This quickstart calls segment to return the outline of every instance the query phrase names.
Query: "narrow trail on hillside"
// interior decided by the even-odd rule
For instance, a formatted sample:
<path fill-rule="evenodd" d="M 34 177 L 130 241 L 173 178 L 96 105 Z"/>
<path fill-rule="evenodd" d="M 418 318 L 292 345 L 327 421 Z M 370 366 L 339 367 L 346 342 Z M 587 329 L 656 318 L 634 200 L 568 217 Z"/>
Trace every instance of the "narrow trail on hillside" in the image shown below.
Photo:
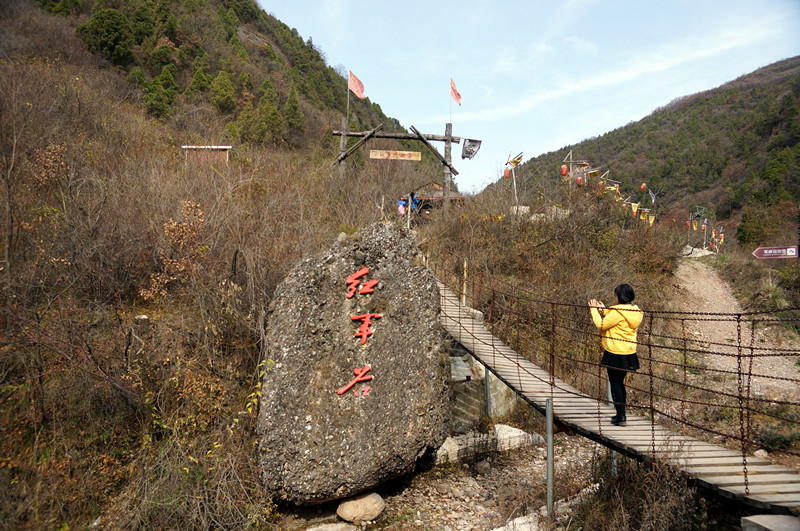
<path fill-rule="evenodd" d="M 737 313 L 742 311 L 729 286 L 711 267 L 695 259 L 684 258 L 679 261 L 675 276 L 678 283 L 677 309 L 681 311 L 696 312 Z M 687 325 L 689 335 L 703 347 L 710 344 L 710 349 L 723 355 L 706 355 L 704 360 L 709 368 L 732 372 L 726 380 L 726 390 L 736 392 L 737 380 L 737 331 L 735 322 L 710 321 L 690 321 Z M 797 400 L 800 396 L 800 390 L 795 382 L 788 380 L 798 378 L 800 374 L 796 365 L 797 357 L 762 356 L 754 358 L 752 368 L 754 376 L 751 382 L 751 392 L 756 396 L 777 400 Z M 771 352 L 776 349 L 792 347 L 785 331 L 757 324 L 753 344 L 763 352 Z M 749 347 L 751 332 L 749 326 L 742 328 L 742 347 Z M 748 370 L 749 360 L 744 357 L 743 370 Z"/>

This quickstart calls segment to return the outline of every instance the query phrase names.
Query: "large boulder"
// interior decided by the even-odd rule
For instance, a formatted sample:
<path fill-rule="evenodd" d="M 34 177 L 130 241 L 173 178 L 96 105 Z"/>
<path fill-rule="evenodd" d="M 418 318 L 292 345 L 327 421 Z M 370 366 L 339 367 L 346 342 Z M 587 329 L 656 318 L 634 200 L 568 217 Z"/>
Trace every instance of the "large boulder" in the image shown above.
<path fill-rule="evenodd" d="M 270 496 L 298 504 L 313 504 L 352 496 L 412 470 L 416 462 L 427 450 L 439 447 L 446 437 L 449 423 L 448 388 L 449 367 L 439 323 L 439 294 L 434 277 L 421 263 L 419 251 L 407 234 L 394 224 L 376 224 L 336 243 L 328 252 L 300 263 L 277 288 L 270 309 L 267 337 L 267 357 L 258 422 L 260 474 Z"/>

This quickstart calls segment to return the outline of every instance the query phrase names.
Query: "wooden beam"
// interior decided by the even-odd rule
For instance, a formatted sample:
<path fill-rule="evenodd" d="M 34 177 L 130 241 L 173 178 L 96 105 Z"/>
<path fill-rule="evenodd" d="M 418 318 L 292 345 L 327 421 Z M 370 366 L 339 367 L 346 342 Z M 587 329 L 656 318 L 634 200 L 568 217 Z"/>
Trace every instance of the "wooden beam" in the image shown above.
<path fill-rule="evenodd" d="M 360 140 L 349 149 L 345 152 L 340 154 L 332 165 L 334 166 L 337 165 L 353 152 L 366 142 L 370 138 L 385 125 L 381 123 L 374 129 L 366 133 L 361 140 Z"/>
<path fill-rule="evenodd" d="M 458 171 L 437 151 L 435 147 L 431 145 L 429 141 L 425 137 L 425 135 L 421 134 L 412 124 L 411 128 L 416 134 L 418 139 L 420 139 L 433 153 L 438 159 L 450 169 L 453 175 L 458 175 Z"/>
<path fill-rule="evenodd" d="M 387 132 L 382 132 L 372 135 L 376 138 L 405 139 L 406 140 L 419 140 L 419 135 L 407 133 Z M 339 130 L 335 130 L 331 133 L 336 136 L 345 136 L 362 137 L 370 133 L 370 131 L 354 132 L 344 132 Z M 422 135 L 426 140 L 446 142 L 446 136 L 440 135 L 424 134 L 426 135 Z M 451 137 L 451 142 L 456 143 L 460 143 L 460 137 Z"/>

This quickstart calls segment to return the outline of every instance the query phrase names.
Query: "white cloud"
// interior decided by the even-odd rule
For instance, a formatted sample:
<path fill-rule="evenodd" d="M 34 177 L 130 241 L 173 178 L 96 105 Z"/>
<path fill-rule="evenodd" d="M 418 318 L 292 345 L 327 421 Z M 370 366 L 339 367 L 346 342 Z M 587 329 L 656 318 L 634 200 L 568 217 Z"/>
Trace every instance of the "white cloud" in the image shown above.
<path fill-rule="evenodd" d="M 582 38 L 575 36 L 569 36 L 564 39 L 564 42 L 568 44 L 578 51 L 593 54 L 597 52 L 598 48 L 594 43 Z"/>

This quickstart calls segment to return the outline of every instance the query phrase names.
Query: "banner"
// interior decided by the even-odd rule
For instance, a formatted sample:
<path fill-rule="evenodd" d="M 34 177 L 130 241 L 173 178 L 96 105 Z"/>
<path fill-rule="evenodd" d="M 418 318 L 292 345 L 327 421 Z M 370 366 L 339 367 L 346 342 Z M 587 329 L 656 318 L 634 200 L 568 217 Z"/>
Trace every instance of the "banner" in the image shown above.
<path fill-rule="evenodd" d="M 631 206 L 632 212 L 632 216 L 635 217 L 636 217 L 638 211 L 639 205 L 639 203 L 632 203 Z"/>
<path fill-rule="evenodd" d="M 655 218 L 654 214 L 653 216 L 652 214 L 650 217 L 649 215 L 648 221 L 650 226 L 653 226 Z"/>
<path fill-rule="evenodd" d="M 469 139 L 463 139 L 464 142 L 462 150 L 462 159 L 469 159 L 473 158 L 478 151 L 481 145 L 481 140 Z"/>
<path fill-rule="evenodd" d="M 523 156 L 523 152 L 520 152 L 517 156 L 512 159 L 508 160 L 506 164 L 510 165 L 511 167 L 515 167 L 521 163 Z"/>
<path fill-rule="evenodd" d="M 360 99 L 365 99 L 364 90 L 364 86 L 362 82 L 349 70 L 349 75 L 348 88 Z"/>
<path fill-rule="evenodd" d="M 456 87 L 451 77 L 450 82 L 450 93 L 452 98 L 457 102 L 460 107 L 461 105 L 461 96 Z"/>
<path fill-rule="evenodd" d="M 692 229 L 695 231 L 699 230 L 698 229 L 698 222 L 699 221 L 696 220 L 692 221 Z"/>

